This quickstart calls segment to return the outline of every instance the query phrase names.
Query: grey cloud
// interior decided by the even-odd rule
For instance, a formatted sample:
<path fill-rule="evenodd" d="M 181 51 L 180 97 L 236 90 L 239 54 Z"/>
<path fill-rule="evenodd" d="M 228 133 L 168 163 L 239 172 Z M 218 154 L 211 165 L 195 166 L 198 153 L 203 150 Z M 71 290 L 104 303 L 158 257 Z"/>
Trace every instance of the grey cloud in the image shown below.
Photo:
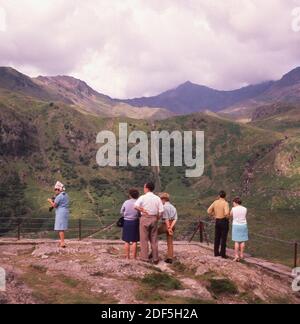
<path fill-rule="evenodd" d="M 85 80 L 98 90 L 114 97 L 130 97 L 155 94 L 189 80 L 217 88 L 228 89 L 269 79 L 276 79 L 285 72 L 299 64 L 300 34 L 292 31 L 292 9 L 298 5 L 298 1 L 288 0 L 232 0 L 222 1 L 200 0 L 88 0 L 84 1 L 74 0 L 63 1 L 57 0 L 20 0 L 1 1 L 0 7 L 5 8 L 7 19 L 7 32 L 0 32 L 0 65 L 11 65 L 30 75 L 43 74 L 70 74 Z"/>

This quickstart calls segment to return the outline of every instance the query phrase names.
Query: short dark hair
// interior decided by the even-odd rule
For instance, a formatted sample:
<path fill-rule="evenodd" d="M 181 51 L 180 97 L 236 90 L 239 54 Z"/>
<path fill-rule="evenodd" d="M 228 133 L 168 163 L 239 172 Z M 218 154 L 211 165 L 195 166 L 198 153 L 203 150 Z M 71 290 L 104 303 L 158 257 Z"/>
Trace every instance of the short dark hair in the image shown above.
<path fill-rule="evenodd" d="M 149 191 L 154 192 L 155 188 L 155 184 L 153 182 L 149 182 L 145 184 L 145 186 Z"/>
<path fill-rule="evenodd" d="M 138 199 L 140 195 L 138 190 L 134 188 L 133 188 L 129 190 L 129 194 L 131 198 L 132 197 L 134 199 Z"/>
<path fill-rule="evenodd" d="M 242 205 L 242 201 L 241 198 L 238 197 L 234 199 L 233 202 L 239 205 Z"/>
<path fill-rule="evenodd" d="M 220 191 L 219 196 L 224 199 L 224 197 L 225 199 L 227 195 L 225 191 Z"/>

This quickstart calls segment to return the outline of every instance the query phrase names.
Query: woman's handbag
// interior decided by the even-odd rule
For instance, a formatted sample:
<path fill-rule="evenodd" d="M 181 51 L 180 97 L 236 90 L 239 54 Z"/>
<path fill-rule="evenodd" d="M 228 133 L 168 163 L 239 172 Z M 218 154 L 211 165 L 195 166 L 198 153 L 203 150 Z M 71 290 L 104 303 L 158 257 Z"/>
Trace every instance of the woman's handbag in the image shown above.
<path fill-rule="evenodd" d="M 124 217 L 121 217 L 118 221 L 116 225 L 118 226 L 116 227 L 123 228 L 124 224 Z"/>

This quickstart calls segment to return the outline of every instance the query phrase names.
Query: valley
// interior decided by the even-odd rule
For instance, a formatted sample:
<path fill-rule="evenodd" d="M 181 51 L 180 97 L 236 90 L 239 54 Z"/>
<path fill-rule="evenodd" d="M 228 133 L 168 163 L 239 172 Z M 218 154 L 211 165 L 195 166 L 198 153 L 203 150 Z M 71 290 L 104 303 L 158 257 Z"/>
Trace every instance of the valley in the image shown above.
<path fill-rule="evenodd" d="M 118 219 L 120 206 L 127 196 L 127 191 L 131 186 L 141 189 L 145 181 L 154 179 L 162 191 L 169 191 L 179 212 L 180 218 L 178 239 L 186 239 L 190 237 L 200 217 L 207 221 L 206 209 L 222 188 L 228 192 L 230 200 L 239 195 L 249 209 L 249 224 L 252 232 L 289 241 L 299 240 L 300 226 L 299 210 L 300 152 L 299 130 L 300 116 L 297 104 L 274 104 L 269 110 L 269 105 L 257 109 L 255 117 L 250 123 L 245 124 L 207 111 L 178 116 L 168 112 L 162 119 L 152 116 L 146 120 L 143 114 L 128 114 L 128 104 L 112 103 L 123 108 L 118 116 L 104 113 L 113 110 L 110 97 L 101 97 L 86 85 L 73 80 L 76 90 L 70 88 L 68 79 L 40 79 L 34 82 L 18 74 L 9 77 L 0 73 L 0 198 L 1 219 L 0 234 L 4 236 L 15 235 L 16 224 L 22 220 L 25 236 L 37 232 L 48 237 L 52 228 L 54 215 L 49 213 L 47 199 L 53 195 L 53 185 L 58 179 L 64 183 L 71 198 L 71 213 L 74 224 L 80 219 L 90 221 L 99 228 L 113 224 Z M 97 134 L 104 129 L 118 134 L 119 123 L 128 123 L 128 132 L 142 131 L 149 135 L 154 127 L 153 118 L 155 119 L 155 131 L 205 131 L 205 174 L 199 178 L 185 178 L 185 167 L 108 167 L 102 168 L 97 165 L 96 156 L 99 146 L 96 142 Z M 294 256 L 289 246 L 280 245 L 253 237 L 249 247 L 253 255 L 267 258 L 290 265 Z M 97 238 L 120 238 L 119 229 L 112 227 L 109 231 L 101 232 Z M 93 104 L 99 108 L 95 109 L 87 102 L 97 96 Z M 74 103 L 77 96 L 83 96 L 82 102 Z M 74 229 L 69 235 L 73 237 L 78 234 Z M 141 112 L 140 108 L 130 106 L 129 110 L 136 109 Z M 60 83 L 66 81 L 65 89 Z M 98 105 L 96 100 L 103 100 Z"/>

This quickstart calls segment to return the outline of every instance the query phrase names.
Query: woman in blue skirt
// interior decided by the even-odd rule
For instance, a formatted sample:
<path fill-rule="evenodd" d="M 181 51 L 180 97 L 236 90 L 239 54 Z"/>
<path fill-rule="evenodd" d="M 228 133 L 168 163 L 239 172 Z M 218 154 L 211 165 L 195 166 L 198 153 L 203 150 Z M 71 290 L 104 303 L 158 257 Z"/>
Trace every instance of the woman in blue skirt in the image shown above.
<path fill-rule="evenodd" d="M 234 261 L 237 262 L 244 259 L 245 243 L 248 242 L 249 238 L 248 234 L 247 215 L 247 210 L 246 208 L 242 206 L 242 202 L 240 198 L 236 198 L 233 202 L 233 206 L 231 213 L 231 217 L 233 217 L 232 238 L 232 239 L 235 243 L 235 257 Z"/>
<path fill-rule="evenodd" d="M 136 259 L 137 257 L 137 244 L 140 240 L 139 229 L 139 220 L 140 214 L 135 208 L 135 204 L 139 196 L 139 191 L 135 189 L 131 189 L 129 192 L 129 197 L 130 199 L 126 201 L 123 205 L 121 209 L 121 214 L 124 219 L 123 234 L 122 238 L 125 243 L 125 248 L 126 258 L 130 260 L 131 244 L 132 246 L 133 258 Z"/>
<path fill-rule="evenodd" d="M 64 248 L 66 248 L 65 241 L 65 232 L 68 228 L 69 214 L 69 197 L 67 193 L 65 192 L 65 188 L 63 184 L 61 182 L 57 182 L 55 186 L 55 193 L 56 197 L 54 201 L 51 199 L 47 199 L 50 204 L 52 208 L 55 208 L 56 214 L 55 222 L 55 226 L 54 230 L 58 232 L 59 233 L 60 241 L 59 247 Z"/>

